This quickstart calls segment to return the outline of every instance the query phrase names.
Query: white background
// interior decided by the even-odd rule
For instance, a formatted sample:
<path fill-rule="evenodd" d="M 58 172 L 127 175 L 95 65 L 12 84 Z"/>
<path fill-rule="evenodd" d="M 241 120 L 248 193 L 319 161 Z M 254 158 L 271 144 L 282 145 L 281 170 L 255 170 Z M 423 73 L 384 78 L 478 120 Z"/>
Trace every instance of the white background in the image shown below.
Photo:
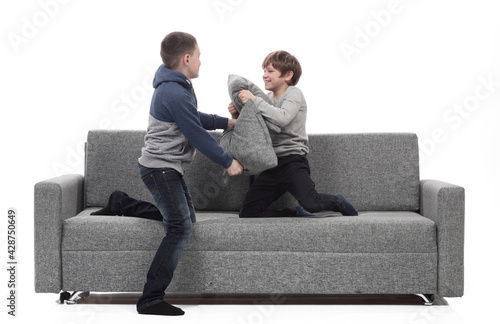
<path fill-rule="evenodd" d="M 42 0 L 0 1 L 1 145 L 1 244 L 6 268 L 7 252 L 7 208 L 16 208 L 18 213 L 18 320 L 32 319 L 71 323 L 140 320 L 133 306 L 78 305 L 73 308 L 54 304 L 57 295 L 35 294 L 33 280 L 33 189 L 34 183 L 62 174 L 83 172 L 83 145 L 88 129 L 143 129 L 147 127 L 152 75 L 160 64 L 159 45 L 166 33 L 178 30 L 191 33 L 197 38 L 202 52 L 200 77 L 194 81 L 200 111 L 228 116 L 227 74 L 241 74 L 262 87 L 261 61 L 269 52 L 280 49 L 289 51 L 299 59 L 304 70 L 299 84 L 308 102 L 307 132 L 311 133 L 412 132 L 419 136 L 421 147 L 421 178 L 441 180 L 463 186 L 466 191 L 466 288 L 464 297 L 448 299 L 450 306 L 429 308 L 398 306 L 282 306 L 264 308 L 255 306 L 185 306 L 186 316 L 168 320 L 185 323 L 292 323 L 315 322 L 456 323 L 470 323 L 497 315 L 495 295 L 498 291 L 498 266 L 492 262 L 498 255 L 498 194 L 499 170 L 500 37 L 499 2 L 483 0 L 456 1 L 404 0 L 343 1 L 207 0 L 175 1 L 70 1 Z M 0 296 L 8 295 L 6 270 L 0 283 Z M 2 299 L 2 319 L 16 320 L 7 316 L 6 299 Z M 166 320 L 149 317 L 149 321 Z"/>

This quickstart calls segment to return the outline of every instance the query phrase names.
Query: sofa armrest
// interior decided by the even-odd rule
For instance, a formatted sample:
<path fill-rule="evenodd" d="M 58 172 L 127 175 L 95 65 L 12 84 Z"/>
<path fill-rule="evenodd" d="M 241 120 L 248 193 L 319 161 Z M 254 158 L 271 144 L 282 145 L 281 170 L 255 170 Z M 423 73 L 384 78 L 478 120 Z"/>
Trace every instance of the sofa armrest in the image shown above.
<path fill-rule="evenodd" d="M 437 229 L 438 255 L 438 281 L 437 286 L 439 295 L 443 297 L 462 297 L 464 290 L 464 232 L 465 210 L 465 193 L 464 188 L 455 185 L 434 180 L 422 180 L 420 183 L 421 194 L 420 207 L 420 212 L 423 216 L 431 219 L 436 223 Z"/>
<path fill-rule="evenodd" d="M 34 189 L 34 246 L 35 268 L 35 291 L 42 293 L 57 293 L 61 291 L 62 287 L 61 247 L 62 231 L 62 224 L 64 220 L 76 215 L 83 210 L 83 175 L 72 174 L 62 176 L 36 183 Z"/>

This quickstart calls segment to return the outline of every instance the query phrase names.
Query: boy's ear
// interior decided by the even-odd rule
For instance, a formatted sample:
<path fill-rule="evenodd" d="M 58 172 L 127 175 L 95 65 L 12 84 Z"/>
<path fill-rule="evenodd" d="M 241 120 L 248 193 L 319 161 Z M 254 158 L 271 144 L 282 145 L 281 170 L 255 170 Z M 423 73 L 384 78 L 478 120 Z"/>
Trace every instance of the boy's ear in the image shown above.
<path fill-rule="evenodd" d="M 190 56 L 187 52 L 186 54 L 182 56 L 181 60 L 181 64 L 186 65 L 188 65 L 190 61 Z"/>
<path fill-rule="evenodd" d="M 186 54 L 182 56 L 181 55 L 180 59 L 179 59 L 176 67 L 172 68 L 173 70 L 177 70 L 181 69 L 189 63 L 190 57 L 189 59 L 189 54 Z"/>
<path fill-rule="evenodd" d="M 290 70 L 286 72 L 285 75 L 285 80 L 287 83 L 290 82 L 293 77 L 294 73 L 292 70 Z"/>

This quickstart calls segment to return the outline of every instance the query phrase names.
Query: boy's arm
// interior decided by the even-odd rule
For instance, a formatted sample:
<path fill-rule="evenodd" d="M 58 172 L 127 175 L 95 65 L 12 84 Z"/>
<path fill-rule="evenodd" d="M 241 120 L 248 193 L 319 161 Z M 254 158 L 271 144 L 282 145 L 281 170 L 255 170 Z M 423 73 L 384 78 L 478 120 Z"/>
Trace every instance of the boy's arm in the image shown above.
<path fill-rule="evenodd" d="M 225 129 L 228 128 L 228 118 L 222 117 L 215 114 L 209 114 L 201 112 L 199 112 L 200 120 L 202 127 L 207 130 Z"/>
<path fill-rule="evenodd" d="M 290 94 L 284 99 L 281 107 L 277 107 L 268 103 L 263 99 L 259 97 L 255 97 L 254 101 L 262 116 L 274 124 L 280 127 L 286 126 L 295 118 L 299 111 L 301 106 L 301 102 L 300 97 Z"/>
<path fill-rule="evenodd" d="M 182 132 L 195 148 L 214 162 L 221 165 L 226 169 L 230 167 L 233 162 L 233 158 L 226 152 L 220 146 L 217 142 L 204 128 L 201 122 L 201 117 L 195 106 L 187 102 L 176 102 L 176 109 L 170 110 L 170 114 Z M 226 126 L 227 124 L 227 118 L 226 120 Z"/>

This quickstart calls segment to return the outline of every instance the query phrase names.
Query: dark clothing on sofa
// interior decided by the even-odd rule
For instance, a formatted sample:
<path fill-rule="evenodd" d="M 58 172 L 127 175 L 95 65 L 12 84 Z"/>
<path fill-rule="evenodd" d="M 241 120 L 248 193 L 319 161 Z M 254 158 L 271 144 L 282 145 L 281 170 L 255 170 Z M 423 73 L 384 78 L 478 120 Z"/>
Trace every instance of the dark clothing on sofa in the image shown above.
<path fill-rule="evenodd" d="M 104 208 L 91 213 L 91 215 L 104 215 L 117 216 L 136 217 L 153 220 L 162 221 L 163 217 L 158 208 L 153 204 L 146 201 L 138 200 L 121 191 L 116 190 L 109 196 L 108 203 Z"/>
<path fill-rule="evenodd" d="M 255 178 L 244 200 L 240 213 L 240 217 L 244 218 L 253 217 L 290 217 L 299 216 L 296 209 L 290 208 L 279 210 L 271 210 L 267 209 L 271 204 L 286 192 L 290 192 L 303 208 L 309 212 L 313 213 L 327 210 L 345 213 L 345 208 L 342 201 L 339 197 L 332 195 L 318 193 L 315 188 L 315 184 L 310 177 L 310 169 L 308 160 L 306 155 L 290 155 L 278 158 L 278 166 L 263 172 Z"/>

